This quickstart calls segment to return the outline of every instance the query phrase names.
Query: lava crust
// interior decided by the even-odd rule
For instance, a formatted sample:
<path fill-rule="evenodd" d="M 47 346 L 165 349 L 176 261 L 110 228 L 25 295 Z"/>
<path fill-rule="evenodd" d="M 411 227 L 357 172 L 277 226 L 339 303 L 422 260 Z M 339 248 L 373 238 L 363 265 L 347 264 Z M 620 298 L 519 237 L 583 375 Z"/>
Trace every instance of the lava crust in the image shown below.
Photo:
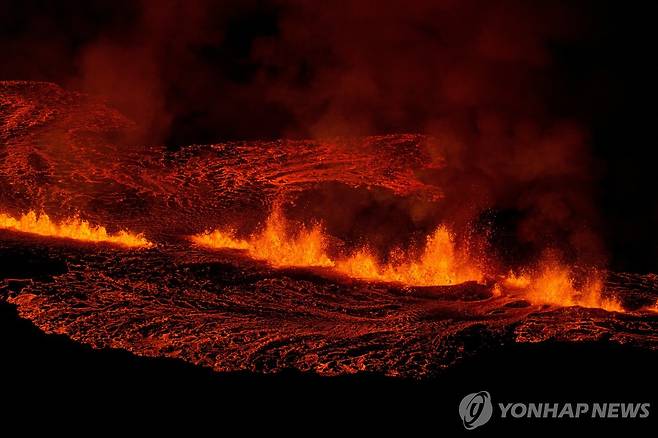
<path fill-rule="evenodd" d="M 78 215 L 113 232 L 126 229 L 142 234 L 154 245 L 142 248 L 129 248 L 0 230 L 0 297 L 16 305 L 20 314 L 48 333 L 58 333 L 98 348 L 122 348 L 138 355 L 171 357 L 222 371 L 278 372 L 288 367 L 329 376 L 362 371 L 417 378 L 433 375 L 472 354 L 506 344 L 553 340 L 575 342 L 595 340 L 636 345 L 653 350 L 658 349 L 658 313 L 650 310 L 658 297 L 658 277 L 608 272 L 604 289 L 624 304 L 625 312 L 535 304 L 515 290 L 498 290 L 492 281 L 425 287 L 358 280 L 321 267 L 275 267 L 234 250 L 214 250 L 193 245 L 188 237 L 220 225 L 235 225 L 249 229 L 263 220 L 275 204 L 297 199 L 327 183 L 402 198 L 421 198 L 429 202 L 440 202 L 442 191 L 418 176 L 438 165 L 427 157 L 426 143 L 432 140 L 420 135 L 396 135 L 349 140 L 246 142 L 188 146 L 173 153 L 162 147 L 135 146 L 131 141 L 134 125 L 122 115 L 89 98 L 45 83 L 0 82 L 0 204 L 3 212 L 17 216 L 28 211 L 44 211 L 57 220 Z"/>

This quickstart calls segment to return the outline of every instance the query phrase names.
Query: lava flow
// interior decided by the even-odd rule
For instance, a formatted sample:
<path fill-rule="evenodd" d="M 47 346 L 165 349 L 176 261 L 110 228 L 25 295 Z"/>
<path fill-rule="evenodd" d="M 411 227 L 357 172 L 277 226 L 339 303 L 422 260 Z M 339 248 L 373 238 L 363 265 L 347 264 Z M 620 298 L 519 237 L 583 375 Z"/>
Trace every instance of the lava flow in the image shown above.
<path fill-rule="evenodd" d="M 360 280 L 396 283 L 408 286 L 439 286 L 454 285 L 470 281 L 481 282 L 485 280 L 484 270 L 469 256 L 468 252 L 457 248 L 453 234 L 444 226 L 439 226 L 428 238 L 418 258 L 402 251 L 393 251 L 389 256 L 390 262 L 383 263 L 366 247 L 354 251 L 346 257 L 332 258 L 329 254 L 327 243 L 330 239 L 324 234 L 321 226 L 316 224 L 310 229 L 300 228 L 296 234 L 289 233 L 291 226 L 278 208 L 267 219 L 264 229 L 247 239 L 236 238 L 235 232 L 216 230 L 191 236 L 192 241 L 207 248 L 245 250 L 251 258 L 265 261 L 275 267 L 330 267 L 336 272 Z M 622 312 L 623 308 L 616 298 L 603 296 L 604 291 L 603 280 L 598 272 L 586 272 L 576 279 L 570 268 L 553 258 L 545 258 L 535 269 L 525 269 L 522 274 L 509 273 L 501 283 L 507 290 L 520 292 L 530 301 L 537 304 L 547 304 L 561 306 L 577 306 Z"/>
<path fill-rule="evenodd" d="M 268 219 L 262 232 L 254 235 L 248 240 L 239 239 L 234 236 L 233 232 L 216 230 L 192 236 L 192 240 L 198 244 L 212 248 L 221 248 L 247 250 L 250 256 L 257 259 L 264 260 L 275 266 L 314 266 L 327 267 L 336 265 L 326 254 L 326 239 L 320 226 L 316 225 L 309 229 L 302 228 L 294 235 L 289 235 L 287 222 L 278 208 Z"/>
<path fill-rule="evenodd" d="M 37 215 L 33 210 L 17 218 L 13 217 L 4 213 L 0 213 L 0 228 L 10 229 L 16 231 L 44 236 L 72 239 L 89 242 L 103 242 L 115 244 L 127 247 L 149 247 L 153 245 L 140 234 L 136 234 L 122 230 L 116 233 L 108 233 L 105 227 L 102 226 L 92 225 L 88 222 L 79 218 L 70 218 L 59 223 L 54 222 L 44 213 Z"/>
<path fill-rule="evenodd" d="M 604 282 L 601 274 L 595 271 L 585 273 L 579 282 L 568 267 L 554 260 L 546 260 L 531 274 L 526 273 L 516 274 L 512 272 L 503 280 L 503 284 L 509 289 L 523 291 L 528 299 L 533 303 L 563 306 L 579 306 L 587 308 L 600 308 L 609 311 L 623 312 L 624 310 L 619 301 L 613 297 L 604 297 Z"/>
<path fill-rule="evenodd" d="M 211 248 L 246 250 L 251 257 L 266 261 L 276 267 L 288 266 L 303 267 L 331 267 L 337 272 L 358 279 L 383 282 L 392 282 L 414 286 L 427 286 L 450 285 L 471 281 L 481 281 L 483 277 L 482 271 L 469 258 L 467 252 L 458 250 L 455 245 L 453 236 L 446 227 L 440 226 L 431 235 L 427 236 L 425 245 L 419 257 L 415 258 L 410 254 L 400 251 L 392 251 L 389 257 L 392 261 L 385 264 L 380 263 L 376 256 L 366 247 L 357 250 L 346 257 L 332 258 L 328 253 L 327 243 L 328 239 L 320 225 L 315 225 L 309 229 L 301 228 L 296 234 L 291 234 L 288 230 L 290 226 L 279 209 L 275 209 L 268 219 L 262 231 L 251 236 L 248 240 L 236 238 L 233 232 L 217 230 L 192 236 L 192 240 L 197 244 Z"/>
<path fill-rule="evenodd" d="M 484 276 L 480 266 L 469 257 L 468 252 L 456 248 L 453 236 L 445 226 L 439 226 L 431 235 L 427 236 L 425 245 L 419 257 L 415 258 L 408 253 L 397 251 L 392 252 L 389 258 L 395 261 L 384 264 L 379 263 L 376 257 L 366 248 L 360 249 L 345 259 L 336 262 L 337 271 L 356 278 L 386 282 L 394 282 L 416 286 L 452 285 L 472 281 L 481 282 Z"/>
<path fill-rule="evenodd" d="M 0 82 L 0 209 L 5 212 L 34 211 L 21 217 L 0 216 L 0 299 L 16 306 L 19 314 L 47 333 L 57 333 L 97 348 L 121 348 L 141 356 L 170 357 L 223 372 L 278 372 L 289 368 L 326 375 L 367 372 L 416 378 L 431 376 L 484 349 L 520 343 L 553 340 L 576 343 L 588 340 L 633 345 L 658 350 L 658 318 L 650 309 L 658 297 L 658 276 L 586 270 L 562 261 L 504 263 L 487 250 L 486 232 L 478 233 L 444 213 L 454 177 L 431 137 L 407 134 L 346 139 L 257 141 L 185 146 L 178 150 L 129 143 L 134 125 L 115 110 L 49 83 Z M 118 251 L 108 245 L 74 245 L 48 238 L 28 238 L 12 231 L 87 241 L 113 243 L 134 248 L 151 247 L 148 251 Z M 88 222 L 74 218 L 59 222 L 33 212 L 42 210 L 66 218 L 65 212 L 78 211 Z M 127 231 L 112 233 L 94 223 L 144 232 L 145 236 Z M 526 266 L 510 276 L 510 266 Z"/>

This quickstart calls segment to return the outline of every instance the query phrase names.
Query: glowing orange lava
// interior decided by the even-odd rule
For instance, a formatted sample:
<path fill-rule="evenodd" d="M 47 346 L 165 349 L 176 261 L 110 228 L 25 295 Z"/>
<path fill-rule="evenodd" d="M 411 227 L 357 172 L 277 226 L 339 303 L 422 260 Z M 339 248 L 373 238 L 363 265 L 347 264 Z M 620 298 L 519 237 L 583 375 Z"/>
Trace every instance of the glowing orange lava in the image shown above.
<path fill-rule="evenodd" d="M 309 229 L 303 228 L 295 233 L 290 233 L 286 218 L 276 209 L 268 219 L 263 230 L 246 240 L 236 238 L 232 232 L 225 232 L 218 230 L 192 236 L 192 240 L 196 243 L 210 248 L 246 249 L 251 257 L 269 262 L 273 266 L 311 266 L 329 267 L 334 266 L 334 262 L 330 259 L 326 253 L 325 237 L 320 226 L 316 225 Z"/>
<path fill-rule="evenodd" d="M 483 277 L 481 270 L 469 259 L 468 254 L 457 251 L 452 235 L 446 227 L 440 226 L 427 238 L 426 243 L 420 256 L 417 260 L 405 253 L 391 254 L 390 258 L 396 261 L 387 264 L 381 265 L 375 257 L 366 249 L 359 250 L 346 259 L 337 262 L 336 267 L 338 271 L 355 278 L 389 282 L 397 282 L 410 285 L 422 286 L 458 284 L 468 281 L 481 281 Z"/>
<path fill-rule="evenodd" d="M 530 284 L 532 279 L 525 273 L 521 273 L 517 274 L 512 271 L 510 271 L 503 281 L 504 285 L 509 288 L 516 289 L 522 289 L 527 288 Z"/>
<path fill-rule="evenodd" d="M 236 238 L 233 231 L 225 231 L 215 230 L 211 232 L 208 232 L 192 236 L 192 241 L 202 246 L 213 248 L 223 248 L 230 249 L 249 250 L 251 247 L 249 242 L 245 240 Z"/>
<path fill-rule="evenodd" d="M 507 288 L 523 290 L 530 301 L 536 304 L 550 304 L 564 306 L 578 306 L 590 308 L 600 308 L 610 311 L 623 312 L 621 304 L 615 299 L 603 297 L 604 284 L 599 273 L 593 272 L 579 284 L 575 281 L 571 269 L 553 260 L 542 262 L 534 274 L 523 273 L 519 274 L 510 273 L 502 282 Z"/>
<path fill-rule="evenodd" d="M 264 260 L 275 266 L 308 266 L 332 267 L 336 271 L 350 277 L 373 281 L 394 282 L 417 286 L 448 285 L 469 281 L 481 281 L 483 277 L 481 270 L 469 259 L 467 254 L 456 249 L 452 236 L 448 229 L 442 226 L 429 236 L 420 256 L 416 259 L 412 256 L 399 251 L 391 254 L 390 259 L 394 261 L 383 265 L 366 247 L 356 251 L 347 257 L 334 260 L 327 254 L 327 238 L 318 224 L 310 228 L 302 228 L 297 233 L 291 234 L 286 220 L 280 212 L 275 210 L 267 221 L 263 230 L 246 240 L 236 238 L 233 233 L 217 230 L 192 236 L 195 243 L 212 248 L 244 249 L 254 258 Z"/>
<path fill-rule="evenodd" d="M 73 239 L 82 241 L 95 242 L 105 242 L 130 247 L 148 247 L 153 245 L 140 234 L 134 234 L 123 230 L 112 234 L 107 232 L 106 227 L 91 225 L 87 221 L 76 218 L 68 219 L 60 223 L 56 223 L 51 220 L 48 215 L 44 214 L 37 215 L 34 211 L 31 211 L 17 219 L 4 213 L 0 213 L 0 228 L 45 236 Z"/>
<path fill-rule="evenodd" d="M 427 239 L 419 254 L 397 250 L 389 254 L 388 263 L 381 262 L 374 252 L 365 247 L 355 251 L 343 257 L 331 258 L 327 246 L 328 239 L 319 225 L 308 228 L 302 227 L 295 233 L 290 233 L 291 226 L 280 211 L 274 210 L 262 230 L 246 239 L 239 239 L 233 232 L 217 230 L 192 236 L 192 240 L 200 245 L 212 248 L 235 249 L 245 250 L 253 258 L 266 261 L 274 266 L 328 267 L 341 274 L 351 277 L 370 281 L 391 282 L 414 286 L 452 285 L 470 281 L 484 282 L 485 276 L 480 263 L 475 262 L 466 250 L 456 245 L 453 234 L 444 226 L 439 226 Z M 622 312 L 623 308 L 617 300 L 603 296 L 603 282 L 599 274 L 594 271 L 581 281 L 576 281 L 570 268 L 558 262 L 556 258 L 546 258 L 536 269 L 523 271 L 519 273 L 511 272 L 500 282 L 494 286 L 494 295 L 501 296 L 504 290 L 521 292 L 534 304 L 550 304 L 564 306 L 578 306 Z"/>

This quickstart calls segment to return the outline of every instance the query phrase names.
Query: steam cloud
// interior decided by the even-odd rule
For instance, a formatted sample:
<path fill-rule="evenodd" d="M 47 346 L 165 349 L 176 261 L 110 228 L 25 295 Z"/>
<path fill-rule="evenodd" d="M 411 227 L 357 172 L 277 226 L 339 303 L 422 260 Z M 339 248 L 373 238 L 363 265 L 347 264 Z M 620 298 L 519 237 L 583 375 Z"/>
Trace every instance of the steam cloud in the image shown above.
<path fill-rule="evenodd" d="M 446 200 L 439 205 L 415 205 L 416 222 L 443 220 L 462 230 L 489 219 L 502 229 L 512 228 L 513 244 L 503 231 L 494 236 L 519 253 L 534 253 L 558 242 L 565 253 L 588 262 L 601 262 L 602 248 L 597 236 L 597 211 L 592 200 L 593 169 L 588 150 L 588 134 L 551 96 L 563 94 L 555 69 L 553 47 L 579 38 L 585 24 L 581 13 L 569 4 L 513 1 L 382 1 L 309 2 L 297 0 L 222 2 L 147 1 L 137 2 L 99 2 L 72 13 L 48 11 L 35 15 L 36 6 L 1 15 L 26 17 L 29 31 L 4 42 L 12 59 L 22 59 L 13 67 L 2 66 L 2 77 L 15 74 L 17 79 L 44 79 L 100 96 L 141 125 L 145 142 L 163 142 L 176 147 L 195 142 L 286 137 L 300 138 L 410 132 L 423 132 L 438 139 L 427 146 L 432 156 L 448 162 L 449 168 L 421 176 L 446 191 Z M 31 60 L 19 55 L 31 52 Z"/>

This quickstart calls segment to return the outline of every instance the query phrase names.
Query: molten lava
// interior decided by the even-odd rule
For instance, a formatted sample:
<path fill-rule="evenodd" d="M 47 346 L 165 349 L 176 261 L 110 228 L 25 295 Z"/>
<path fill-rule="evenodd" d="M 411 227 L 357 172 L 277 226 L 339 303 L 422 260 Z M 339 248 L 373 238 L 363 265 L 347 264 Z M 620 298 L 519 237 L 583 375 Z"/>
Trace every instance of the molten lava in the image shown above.
<path fill-rule="evenodd" d="M 192 236 L 192 241 L 202 246 L 213 248 L 238 249 L 239 250 L 250 250 L 251 246 L 249 242 L 245 240 L 236 238 L 232 230 L 227 231 L 213 230 L 215 231 L 199 234 Z"/>
<path fill-rule="evenodd" d="M 316 224 L 310 228 L 302 228 L 295 233 L 290 233 L 288 222 L 279 210 L 275 210 L 268 219 L 262 231 L 253 235 L 247 240 L 236 238 L 233 232 L 216 230 L 192 236 L 192 240 L 200 245 L 212 248 L 238 249 L 246 250 L 251 257 L 266 261 L 274 266 L 321 267 L 332 267 L 335 271 L 350 277 L 366 280 L 385 282 L 393 282 L 417 286 L 448 285 L 471 281 L 481 281 L 483 277 L 482 271 L 469 258 L 467 253 L 457 250 L 452 235 L 446 227 L 441 226 L 429 236 L 420 256 L 416 260 L 412 255 L 399 251 L 391 252 L 389 259 L 394 261 L 382 265 L 368 248 L 363 248 L 344 258 L 333 259 L 328 254 L 326 237 L 321 226 Z"/>
<path fill-rule="evenodd" d="M 603 297 L 603 280 L 598 272 L 591 273 L 579 283 L 574 277 L 570 269 L 554 260 L 546 260 L 541 263 L 539 268 L 532 274 L 525 273 L 517 274 L 511 272 L 502 283 L 508 288 L 522 290 L 530 301 L 536 304 L 549 304 L 563 306 L 578 306 L 590 308 L 600 308 L 610 311 L 622 312 L 623 308 L 617 300 L 610 298 Z"/>
<path fill-rule="evenodd" d="M 114 251 L 102 245 L 64 245 L 49 238 L 16 239 L 10 232 L 0 232 L 0 299 L 16 306 L 19 314 L 47 333 L 57 333 L 97 348 L 120 348 L 141 356 L 174 358 L 221 372 L 275 372 L 294 369 L 306 374 L 335 375 L 363 372 L 416 379 L 431 376 L 480 351 L 520 343 L 601 341 L 658 350 L 658 317 L 644 309 L 657 309 L 658 276 L 608 272 L 605 278 L 559 262 L 527 266 L 497 283 L 492 281 L 510 268 L 492 252 L 489 258 L 443 226 L 429 233 L 429 237 L 387 254 L 378 246 L 348 246 L 319 225 L 300 226 L 276 212 L 250 235 L 216 226 L 215 218 L 231 218 L 251 223 L 279 200 L 329 211 L 331 219 L 345 211 L 355 227 L 336 226 L 356 242 L 382 241 L 372 229 L 362 236 L 359 210 L 370 205 L 366 223 L 375 223 L 394 201 L 395 209 L 422 207 L 421 223 L 407 210 L 402 217 L 414 219 L 403 231 L 425 229 L 452 190 L 437 185 L 454 171 L 426 136 L 394 135 L 335 141 L 255 141 L 185 146 L 176 151 L 126 144 L 134 125 L 115 111 L 49 83 L 0 83 L 0 205 L 8 212 L 59 208 L 93 215 L 93 224 L 123 224 L 129 230 L 143 230 L 156 245 L 149 251 Z M 22 218 L 0 215 L 0 227 L 44 235 L 144 246 L 149 242 L 127 232 L 114 234 L 76 219 L 62 223 L 31 213 Z M 275 266 L 322 266 L 314 272 L 281 272 L 222 253 L 195 250 L 179 237 L 214 228 L 220 229 L 192 237 L 196 244 L 212 248 L 231 248 Z M 619 311 L 614 295 L 629 311 L 624 315 L 582 307 L 597 306 Z M 433 288 L 408 288 L 403 285 L 455 285 Z M 380 232 L 392 232 L 392 215 Z M 453 284 L 478 279 L 483 285 Z M 341 276 L 358 277 L 366 281 L 345 281 Z M 354 205 L 341 205 L 354 194 Z"/>
<path fill-rule="evenodd" d="M 259 233 L 252 236 L 248 241 L 236 238 L 232 232 L 223 232 L 218 230 L 208 233 L 193 236 L 192 239 L 195 243 L 212 248 L 222 248 L 247 250 L 250 256 L 256 259 L 264 260 L 277 267 L 288 266 L 311 267 L 315 266 L 326 267 L 334 266 L 334 262 L 326 255 L 326 238 L 320 226 L 315 225 L 309 229 L 301 228 L 297 233 L 290 233 L 288 224 L 281 212 L 277 208 L 268 219 L 263 230 Z"/>
<path fill-rule="evenodd" d="M 428 237 L 419 255 L 399 250 L 390 252 L 387 263 L 381 262 L 374 252 L 366 247 L 356 250 L 344 257 L 330 257 L 327 245 L 328 239 L 320 225 L 315 225 L 309 228 L 302 227 L 295 233 L 290 232 L 290 225 L 280 210 L 275 209 L 267 220 L 263 229 L 246 240 L 236 237 L 234 232 L 217 230 L 192 236 L 192 240 L 199 245 L 211 248 L 245 250 L 252 258 L 263 260 L 276 267 L 290 266 L 301 267 L 328 267 L 341 274 L 354 278 L 370 281 L 398 283 L 411 286 L 438 286 L 453 285 L 470 281 L 482 282 L 486 277 L 480 264 L 474 261 L 467 251 L 458 247 L 451 232 L 444 226 L 440 226 Z M 510 272 L 501 283 L 508 290 L 519 291 L 535 304 L 549 304 L 563 306 L 577 306 L 622 312 L 623 308 L 616 299 L 603 297 L 603 280 L 597 272 L 591 273 L 585 278 L 577 281 L 570 268 L 558 262 L 556 257 L 544 259 L 534 270 L 524 270 L 520 273 Z M 500 295 L 500 285 L 496 285 L 495 295 Z"/>
<path fill-rule="evenodd" d="M 530 276 L 524 273 L 518 274 L 512 271 L 511 270 L 505 279 L 504 278 L 503 284 L 509 288 L 514 289 L 523 289 L 527 288 L 530 284 L 531 280 Z"/>
<path fill-rule="evenodd" d="M 383 265 L 366 249 L 359 250 L 346 259 L 338 262 L 336 267 L 338 271 L 355 278 L 388 282 L 395 282 L 418 286 L 447 285 L 462 283 L 468 281 L 481 281 L 483 277 L 482 271 L 469 257 L 467 252 L 457 250 L 452 233 L 444 226 L 440 226 L 432 234 L 427 237 L 426 243 L 420 256 L 416 259 L 409 254 L 401 253 L 392 253 L 390 257 L 394 262 Z"/>
<path fill-rule="evenodd" d="M 44 214 L 37 215 L 33 210 L 17 219 L 4 213 L 0 213 L 0 228 L 45 236 L 73 239 L 82 241 L 95 242 L 105 242 L 128 247 L 149 247 L 153 245 L 140 234 L 136 234 L 121 230 L 116 233 L 108 233 L 105 227 L 92 225 L 87 221 L 76 218 L 71 218 L 59 223 L 53 222 L 48 215 Z"/>

